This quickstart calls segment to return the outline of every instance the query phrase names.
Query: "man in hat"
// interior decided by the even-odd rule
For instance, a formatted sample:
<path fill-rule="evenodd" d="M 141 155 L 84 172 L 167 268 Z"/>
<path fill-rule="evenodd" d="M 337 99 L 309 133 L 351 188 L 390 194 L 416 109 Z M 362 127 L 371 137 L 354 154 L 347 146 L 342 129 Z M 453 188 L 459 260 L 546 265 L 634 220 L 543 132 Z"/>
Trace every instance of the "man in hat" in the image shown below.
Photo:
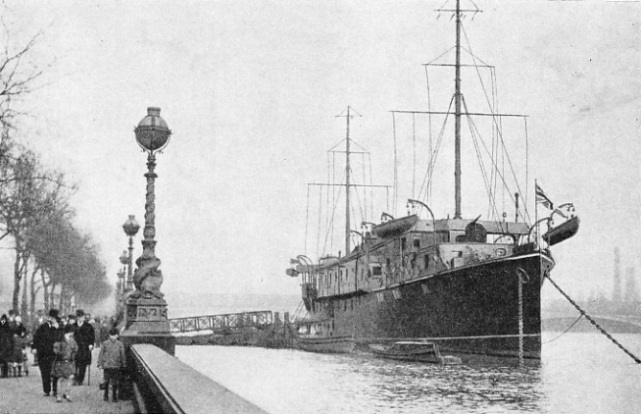
<path fill-rule="evenodd" d="M 82 309 L 78 309 L 76 312 L 77 320 L 74 337 L 75 340 L 78 345 L 78 352 L 76 356 L 76 371 L 74 385 L 82 385 L 85 376 L 87 365 L 91 365 L 92 358 L 91 353 L 94 347 L 95 337 L 94 329 L 86 320 L 86 315 Z"/>
<path fill-rule="evenodd" d="M 60 333 L 58 328 L 53 325 L 59 318 L 58 310 L 53 309 L 49 311 L 47 320 L 36 330 L 33 340 L 32 352 L 37 355 L 39 368 L 41 374 L 44 396 L 49 396 L 52 390 L 52 383 L 53 381 L 53 395 L 57 397 L 57 381 L 51 379 L 51 370 L 55 357 L 53 350 L 53 345 L 60 337 Z"/>

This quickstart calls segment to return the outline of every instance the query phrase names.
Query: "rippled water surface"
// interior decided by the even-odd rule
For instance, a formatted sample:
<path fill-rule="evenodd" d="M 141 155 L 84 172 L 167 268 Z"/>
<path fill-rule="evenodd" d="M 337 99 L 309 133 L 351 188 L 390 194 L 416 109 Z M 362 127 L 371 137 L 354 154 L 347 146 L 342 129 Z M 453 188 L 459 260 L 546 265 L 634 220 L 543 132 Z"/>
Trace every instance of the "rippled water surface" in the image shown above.
<path fill-rule="evenodd" d="M 543 334 L 544 348 L 540 364 L 521 368 L 498 363 L 465 360 L 462 366 L 443 366 L 378 359 L 367 353 L 340 355 L 313 354 L 300 351 L 241 347 L 197 346 L 178 346 L 176 356 L 211 378 L 271 413 L 477 413 L 531 412 L 536 413 L 641 413 L 641 367 L 602 335 L 573 333 L 554 340 L 555 334 Z M 641 337 L 637 335 L 617 335 L 617 339 L 636 355 L 641 355 Z"/>

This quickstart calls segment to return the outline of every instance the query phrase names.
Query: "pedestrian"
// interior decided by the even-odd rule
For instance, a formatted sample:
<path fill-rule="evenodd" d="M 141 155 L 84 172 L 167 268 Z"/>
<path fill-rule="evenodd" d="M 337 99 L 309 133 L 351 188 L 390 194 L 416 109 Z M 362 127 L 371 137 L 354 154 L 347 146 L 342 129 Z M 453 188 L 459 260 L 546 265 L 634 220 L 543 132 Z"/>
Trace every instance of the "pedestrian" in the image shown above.
<path fill-rule="evenodd" d="M 118 402 L 118 392 L 121 370 L 125 368 L 125 352 L 124 345 L 119 341 L 118 336 L 119 332 L 117 328 L 112 328 L 109 332 L 109 339 L 103 342 L 101 346 L 98 361 L 98 367 L 104 369 L 104 400 L 108 402 L 109 388 L 110 383 L 112 387 L 112 401 Z"/>
<path fill-rule="evenodd" d="M 8 319 L 9 325 L 12 330 L 15 328 L 15 322 L 16 312 L 12 309 L 11 308 L 8 312 Z"/>
<path fill-rule="evenodd" d="M 55 358 L 51 371 L 51 375 L 55 380 L 59 380 L 59 387 L 63 397 L 57 396 L 56 401 L 60 403 L 64 399 L 72 403 L 70 392 L 75 370 L 74 364 L 78 350 L 78 346 L 74 338 L 74 327 L 68 324 L 64 329 L 64 333 L 60 340 L 54 343 L 53 347 Z"/>
<path fill-rule="evenodd" d="M 87 322 L 85 312 L 81 309 L 76 311 L 77 321 L 75 328 L 75 340 L 79 348 L 76 363 L 76 375 L 74 385 L 82 385 L 84 380 L 87 366 L 91 364 L 92 360 L 92 351 L 94 347 L 95 335 L 94 328 Z"/>
<path fill-rule="evenodd" d="M 75 329 L 76 325 L 76 315 L 70 314 L 69 314 L 66 321 L 65 326 L 70 325 L 74 327 Z"/>
<path fill-rule="evenodd" d="M 52 381 L 51 372 L 52 367 L 55 356 L 53 349 L 54 343 L 58 341 L 60 336 L 58 317 L 58 311 L 54 309 L 49 311 L 48 317 L 44 323 L 38 328 L 34 336 L 32 351 L 38 358 L 38 364 L 40 371 L 44 396 L 49 396 L 53 387 L 53 395 L 57 397 L 57 381 Z"/>
<path fill-rule="evenodd" d="M 9 370 L 9 366 L 12 362 L 13 356 L 13 333 L 6 314 L 3 314 L 0 318 L 0 365 L 1 363 L 0 371 L 0 375 L 4 378 L 8 377 Z"/>
<path fill-rule="evenodd" d="M 95 343 L 94 341 L 95 348 L 100 347 L 102 334 L 103 325 L 102 321 L 98 316 L 95 320 L 94 329 Z"/>
<path fill-rule="evenodd" d="M 15 326 L 13 332 L 13 342 L 14 340 L 13 348 L 12 369 L 14 377 L 22 377 L 23 364 L 25 368 L 25 374 L 28 375 L 28 370 L 24 364 L 25 358 L 25 351 L 27 339 L 27 329 L 22 323 L 21 315 L 15 316 Z"/>

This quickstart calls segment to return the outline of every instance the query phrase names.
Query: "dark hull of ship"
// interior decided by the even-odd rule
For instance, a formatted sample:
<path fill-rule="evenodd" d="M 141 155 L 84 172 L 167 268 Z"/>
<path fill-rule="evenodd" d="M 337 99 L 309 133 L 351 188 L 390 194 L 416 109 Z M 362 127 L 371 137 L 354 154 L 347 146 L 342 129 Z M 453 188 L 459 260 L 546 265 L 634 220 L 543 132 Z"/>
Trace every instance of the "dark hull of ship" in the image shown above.
<path fill-rule="evenodd" d="M 403 339 L 427 338 L 436 342 L 442 350 L 460 354 L 479 354 L 504 357 L 519 357 L 519 309 L 522 302 L 523 348 L 525 358 L 540 358 L 541 345 L 540 334 L 540 291 L 544 274 L 551 271 L 554 261 L 545 254 L 534 252 L 520 256 L 490 261 L 446 271 L 429 277 L 397 284 L 369 292 L 355 292 L 352 296 L 317 298 L 315 305 L 316 315 L 330 318 L 333 335 L 353 335 L 359 344 L 378 343 Z M 521 287 L 521 303 L 519 299 L 519 279 L 523 280 Z M 518 273 L 527 275 L 519 278 Z"/>

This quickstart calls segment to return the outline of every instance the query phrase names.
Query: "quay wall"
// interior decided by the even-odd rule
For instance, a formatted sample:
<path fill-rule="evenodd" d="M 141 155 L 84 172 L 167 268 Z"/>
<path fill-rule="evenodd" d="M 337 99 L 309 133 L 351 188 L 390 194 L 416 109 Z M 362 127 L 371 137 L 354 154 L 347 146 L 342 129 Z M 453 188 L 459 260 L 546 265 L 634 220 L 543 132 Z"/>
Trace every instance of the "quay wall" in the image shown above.
<path fill-rule="evenodd" d="M 133 366 L 133 401 L 137 413 L 176 413 L 199 414 L 221 413 L 266 414 L 262 409 L 195 370 L 156 346 L 148 344 L 134 344 L 129 349 L 129 353 Z"/>

